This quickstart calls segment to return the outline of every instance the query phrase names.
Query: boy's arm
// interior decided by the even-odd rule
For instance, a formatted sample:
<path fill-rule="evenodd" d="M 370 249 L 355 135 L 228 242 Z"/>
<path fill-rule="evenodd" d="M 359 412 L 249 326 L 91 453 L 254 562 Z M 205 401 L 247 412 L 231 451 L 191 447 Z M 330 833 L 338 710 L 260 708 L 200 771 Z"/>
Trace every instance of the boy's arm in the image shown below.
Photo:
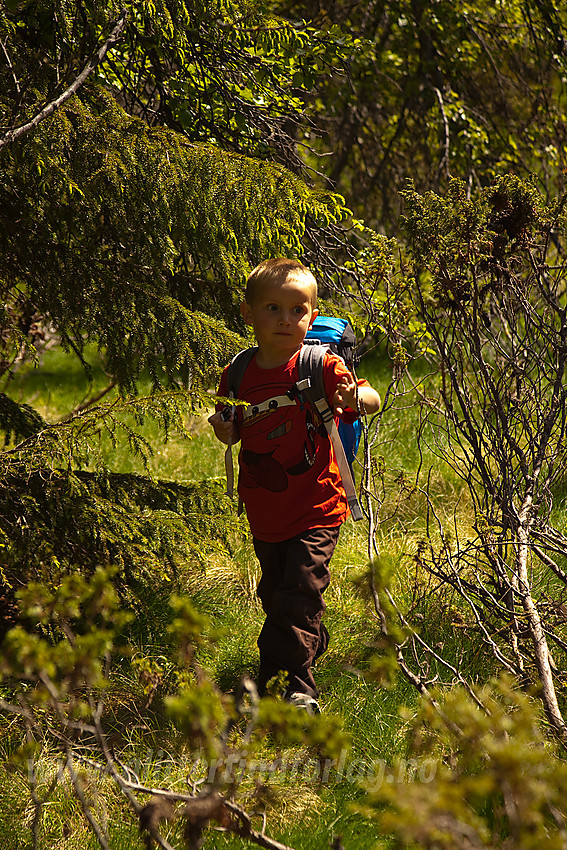
<path fill-rule="evenodd" d="M 227 445 L 233 445 L 240 441 L 240 435 L 238 426 L 235 420 L 234 414 L 229 411 L 226 408 L 216 412 L 209 417 L 208 421 L 212 426 L 216 437 L 223 443 Z"/>
<path fill-rule="evenodd" d="M 357 383 L 352 375 L 345 375 L 339 381 L 333 399 L 333 406 L 335 414 L 340 416 L 344 411 L 347 408 L 371 415 L 379 410 L 381 405 L 381 400 L 377 391 L 368 384 L 357 387 Z"/>

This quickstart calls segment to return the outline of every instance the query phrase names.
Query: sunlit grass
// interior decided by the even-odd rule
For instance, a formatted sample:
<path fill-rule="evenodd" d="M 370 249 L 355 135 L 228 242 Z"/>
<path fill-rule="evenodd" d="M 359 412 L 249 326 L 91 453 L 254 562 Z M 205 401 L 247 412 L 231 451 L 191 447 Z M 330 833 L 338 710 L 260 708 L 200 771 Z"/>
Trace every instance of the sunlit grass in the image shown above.
<path fill-rule="evenodd" d="M 326 594 L 326 622 L 331 635 L 330 647 L 315 668 L 324 712 L 341 716 L 353 743 L 349 759 L 367 767 L 404 755 L 406 722 L 399 714 L 400 705 L 413 706 L 417 694 L 400 675 L 388 688 L 367 674 L 378 643 L 379 626 L 368 590 L 368 532 L 366 524 L 349 521 L 343 527 L 331 566 L 332 582 Z M 201 563 L 182 564 L 174 582 L 163 581 L 161 590 L 152 592 L 146 606 L 151 622 L 134 624 L 131 641 L 133 655 L 159 659 L 168 655 L 167 625 L 171 618 L 167 597 L 173 588 L 186 594 L 219 632 L 218 639 L 199 649 L 199 662 L 225 693 L 233 693 L 242 675 L 255 676 L 258 664 L 257 637 L 264 617 L 255 593 L 258 571 L 250 539 L 245 536 L 235 542 L 230 555 L 213 553 Z M 382 563 L 391 575 L 391 591 L 403 612 L 415 605 L 415 571 L 412 558 L 426 527 L 426 500 L 413 486 L 419 461 L 433 469 L 435 490 L 445 499 L 447 518 L 459 497 L 459 483 L 451 473 L 442 472 L 433 453 L 420 458 L 415 445 L 416 418 L 404 399 L 384 420 L 373 451 L 384 467 L 383 489 L 378 485 L 376 544 Z M 268 818 L 268 833 L 303 850 L 326 848 L 338 834 L 346 850 L 385 846 L 372 823 L 352 810 L 352 804 L 363 799 L 357 775 L 343 776 L 322 786 L 282 784 Z M 14 399 L 34 405 L 48 421 L 56 421 L 108 385 L 108 380 L 92 351 L 93 375 L 90 382 L 74 358 L 57 349 L 47 352 L 41 370 L 24 369 L 7 388 Z M 216 441 L 203 411 L 198 415 L 188 415 L 184 424 L 191 439 L 172 434 L 166 442 L 157 424 L 148 418 L 140 430 L 153 447 L 148 469 L 158 479 L 180 482 L 208 480 L 224 476 L 224 447 Z M 150 779 L 159 781 L 159 765 L 152 768 L 151 759 L 171 733 L 157 697 L 149 709 L 150 723 L 143 716 L 145 697 L 134 669 L 128 666 L 114 672 L 108 697 L 109 725 L 115 740 L 137 759 L 146 759 Z M 58 798 L 44 810 L 43 834 L 49 837 L 49 849 L 72 850 L 95 847 L 77 805 Z M 5 776 L 6 796 L 0 807 L 0 839 L 19 819 L 14 842 L 1 845 L 16 850 L 29 842 L 29 789 L 20 776 Z M 102 784 L 99 798 L 107 808 L 112 850 L 141 847 L 134 818 L 124 815 L 124 804 L 113 789 Z M 430 640 L 452 644 L 468 664 L 463 633 L 454 634 L 450 613 L 440 618 L 438 599 L 432 597 L 420 607 L 424 632 Z M 111 471 L 145 473 L 141 459 L 132 454 L 126 440 L 118 440 L 115 445 L 102 441 L 101 458 Z M 383 395 L 389 382 L 389 363 L 381 356 L 363 360 L 359 369 Z M 242 847 L 242 842 L 211 832 L 205 847 Z M 168 781 L 183 782 L 184 766 L 181 761 Z M 261 754 L 269 763 L 277 754 L 267 741 Z M 466 526 L 466 504 L 462 501 L 458 522 Z M 471 664 L 482 664 L 484 659 L 471 658 Z"/>

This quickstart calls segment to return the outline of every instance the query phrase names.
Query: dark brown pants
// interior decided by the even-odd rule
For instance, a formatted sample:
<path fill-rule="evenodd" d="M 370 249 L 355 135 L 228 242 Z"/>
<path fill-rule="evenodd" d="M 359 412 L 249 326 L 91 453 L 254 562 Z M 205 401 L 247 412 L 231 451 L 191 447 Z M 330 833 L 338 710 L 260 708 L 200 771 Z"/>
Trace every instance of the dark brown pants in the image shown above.
<path fill-rule="evenodd" d="M 329 636 L 321 618 L 326 607 L 322 596 L 330 581 L 329 562 L 338 540 L 340 526 L 330 528 L 316 528 L 283 542 L 271 543 L 254 539 L 254 548 L 260 564 L 262 574 L 257 589 L 266 617 L 258 642 L 260 654 L 259 692 L 263 692 L 268 681 L 282 670 L 287 672 L 289 677 L 287 693 L 300 692 L 316 697 L 318 692 L 311 670 L 311 665 L 327 648 Z"/>

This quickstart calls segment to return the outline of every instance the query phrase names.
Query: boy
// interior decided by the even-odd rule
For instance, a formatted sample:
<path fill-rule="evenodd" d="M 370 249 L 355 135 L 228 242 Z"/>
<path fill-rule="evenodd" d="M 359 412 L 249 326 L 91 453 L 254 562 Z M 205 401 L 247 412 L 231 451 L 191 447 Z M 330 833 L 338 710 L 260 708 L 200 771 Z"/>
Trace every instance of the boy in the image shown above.
<path fill-rule="evenodd" d="M 253 536 L 253 545 L 262 570 L 257 590 L 266 618 L 258 640 L 260 663 L 258 687 L 261 694 L 269 680 L 283 670 L 289 678 L 284 698 L 312 712 L 318 712 L 318 692 L 311 670 L 312 663 L 327 649 L 329 635 L 321 619 L 326 606 L 322 595 L 331 580 L 328 565 L 338 539 L 340 526 L 347 516 L 348 507 L 332 446 L 324 428 L 296 391 L 298 354 L 308 330 L 317 315 L 317 283 L 310 271 L 298 261 L 283 258 L 264 261 L 253 270 L 248 279 L 241 311 L 244 321 L 254 327 L 258 350 L 244 373 L 237 396 L 249 403 L 247 407 L 237 406 L 234 416 L 220 409 L 208 419 L 218 439 L 227 445 L 240 441 L 238 494 L 244 503 Z M 365 381 L 356 382 L 339 357 L 326 352 L 324 366 L 324 380 L 327 397 L 336 415 L 351 421 L 357 416 L 357 395 L 360 409 L 372 414 L 380 408 L 379 394 Z M 221 379 L 218 394 L 228 396 L 226 369 Z"/>

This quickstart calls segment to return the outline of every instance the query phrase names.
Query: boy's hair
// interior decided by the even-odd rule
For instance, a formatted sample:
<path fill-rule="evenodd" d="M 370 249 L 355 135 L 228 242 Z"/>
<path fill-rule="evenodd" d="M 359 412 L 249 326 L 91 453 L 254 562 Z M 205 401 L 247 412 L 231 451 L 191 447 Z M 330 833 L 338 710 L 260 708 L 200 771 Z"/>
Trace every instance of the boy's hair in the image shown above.
<path fill-rule="evenodd" d="M 249 304 L 251 303 L 262 284 L 287 279 L 295 280 L 307 283 L 310 289 L 310 297 L 312 308 L 316 309 L 317 299 L 317 281 L 309 269 L 297 260 L 284 258 L 276 258 L 263 261 L 253 269 L 247 280 L 245 292 L 245 301 Z"/>

